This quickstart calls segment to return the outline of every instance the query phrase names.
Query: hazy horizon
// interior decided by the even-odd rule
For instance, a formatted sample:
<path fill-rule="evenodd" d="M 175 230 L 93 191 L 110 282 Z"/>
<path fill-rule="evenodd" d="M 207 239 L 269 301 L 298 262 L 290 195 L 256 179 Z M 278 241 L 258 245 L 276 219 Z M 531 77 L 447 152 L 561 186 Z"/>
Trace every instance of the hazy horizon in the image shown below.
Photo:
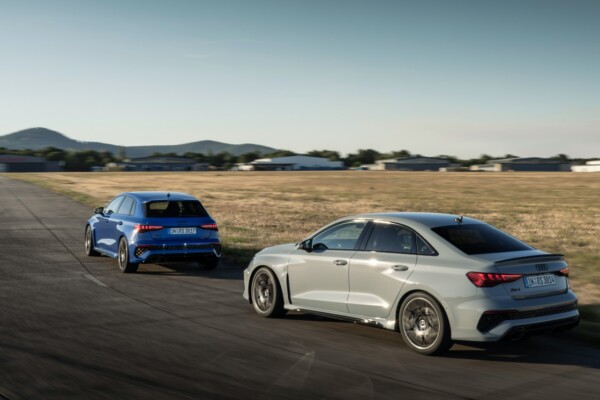
<path fill-rule="evenodd" d="M 510 0 L 499 2 L 461 0 L 391 1 L 221 1 L 66 0 L 9 2 L 0 0 L 0 49 L 4 61 L 0 66 L 0 136 L 36 126 L 52 129 L 78 141 L 94 141 L 126 146 L 183 144 L 207 139 L 233 144 L 252 143 L 301 153 L 326 149 L 346 154 L 370 148 L 383 153 L 402 149 L 429 156 L 446 154 L 463 158 L 507 154 L 547 157 L 562 153 L 574 158 L 600 158 L 600 1 Z"/>
<path fill-rule="evenodd" d="M 405 150 L 411 153 L 411 156 L 433 157 L 442 156 L 449 156 L 464 160 L 480 158 L 483 156 L 491 156 L 495 159 L 501 159 L 505 156 L 528 157 L 541 157 L 534 154 L 516 154 L 513 152 L 498 154 L 482 152 L 478 155 L 470 157 L 462 157 L 451 154 L 426 154 L 414 152 L 409 149 L 383 149 L 362 148 L 346 153 L 339 151 L 340 157 L 346 157 L 351 153 L 357 154 L 359 150 L 377 150 L 380 154 L 391 153 L 395 151 Z M 8 135 L 32 129 L 44 129 L 58 133 L 70 139 L 77 141 L 81 143 L 97 142 L 99 141 L 82 141 L 63 133 L 44 127 L 33 127 L 9 133 Z M 211 139 L 201 139 L 197 141 L 181 143 L 155 144 L 148 143 L 142 146 L 178 146 L 203 141 L 218 141 Z M 220 142 L 229 145 L 255 145 L 269 147 L 273 147 L 260 143 L 252 143 L 250 142 L 238 143 Z M 547 157 L 557 156 L 563 154 L 567 155 L 572 159 L 600 159 L 600 156 L 596 157 L 576 157 L 563 153 L 558 153 Z M 332 149 L 313 148 L 304 152 L 294 152 L 300 155 L 309 153 L 313 150 L 338 150 Z M 273 148 L 275 151 L 286 150 L 294 151 L 292 149 Z M 119 146 L 109 142 L 100 142 L 104 144 Z M 123 147 L 134 147 L 138 145 L 128 146 L 123 144 Z M 0 138 L 7 135 L 0 133 Z"/>

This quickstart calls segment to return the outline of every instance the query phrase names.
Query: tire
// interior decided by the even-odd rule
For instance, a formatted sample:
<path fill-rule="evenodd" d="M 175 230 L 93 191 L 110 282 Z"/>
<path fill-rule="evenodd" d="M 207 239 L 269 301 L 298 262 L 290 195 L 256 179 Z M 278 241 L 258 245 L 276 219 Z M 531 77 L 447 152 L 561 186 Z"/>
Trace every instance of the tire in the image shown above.
<path fill-rule="evenodd" d="M 264 317 L 279 317 L 285 315 L 286 311 L 283 306 L 283 295 L 278 280 L 271 269 L 264 267 L 260 267 L 254 275 L 250 285 L 251 297 L 253 307 L 257 314 Z"/>
<path fill-rule="evenodd" d="M 406 344 L 413 350 L 421 354 L 428 355 L 440 354 L 447 351 L 452 345 L 450 328 L 447 317 L 439 304 L 433 297 L 426 293 L 422 292 L 417 292 L 408 296 L 403 302 L 399 311 L 399 329 Z"/>
<path fill-rule="evenodd" d="M 198 265 L 199 269 L 204 270 L 214 270 L 219 264 L 220 259 L 216 257 L 207 257 L 207 258 L 203 260 L 198 262 Z"/>
<path fill-rule="evenodd" d="M 125 238 L 121 238 L 119 242 L 118 253 L 117 258 L 119 267 L 122 273 L 135 273 L 138 268 L 138 263 L 130 263 L 128 244 Z"/>
<path fill-rule="evenodd" d="M 100 256 L 100 253 L 94 250 L 93 237 L 92 238 L 93 233 L 91 228 L 88 224 L 86 227 L 85 236 L 85 251 L 87 256 L 96 257 L 96 256 Z"/>

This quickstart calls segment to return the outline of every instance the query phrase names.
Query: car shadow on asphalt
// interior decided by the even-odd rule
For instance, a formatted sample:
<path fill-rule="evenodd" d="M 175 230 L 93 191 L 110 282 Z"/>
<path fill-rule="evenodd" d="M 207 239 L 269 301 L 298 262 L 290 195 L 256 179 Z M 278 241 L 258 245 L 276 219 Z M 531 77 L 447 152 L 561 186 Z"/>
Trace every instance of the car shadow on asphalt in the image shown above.
<path fill-rule="evenodd" d="M 452 359 L 507 362 L 512 363 L 523 363 L 553 365 L 572 365 L 595 369 L 600 369 L 600 348 L 591 344 L 586 343 L 574 338 L 574 331 L 556 333 L 536 336 L 519 341 L 504 341 L 483 343 L 479 342 L 458 342 L 447 352 L 436 357 Z M 314 315 L 290 310 L 283 319 L 299 322 L 309 322 L 335 324 L 355 324 L 347 320 L 331 318 L 325 315 Z M 373 341 L 373 335 L 377 336 L 379 340 L 397 337 L 398 341 L 403 342 L 399 333 L 383 329 L 378 329 L 367 324 L 355 323 L 359 326 L 363 326 L 369 329 L 363 330 L 358 329 L 353 332 L 360 335 L 364 333 Z M 378 334 L 383 334 L 383 338 Z"/>
<path fill-rule="evenodd" d="M 203 270 L 195 263 L 169 263 L 147 264 L 141 264 L 136 273 L 142 275 L 155 275 L 162 276 L 166 275 L 175 276 L 194 276 L 212 279 L 241 280 L 243 279 L 243 272 L 245 266 L 234 265 L 226 262 L 221 264 L 213 270 Z"/>
<path fill-rule="evenodd" d="M 563 333 L 556 333 L 543 336 L 536 336 L 517 342 L 505 341 L 486 343 L 457 343 L 445 354 L 440 357 L 448 358 L 519 363 L 574 365 L 596 369 L 600 369 L 600 350 L 584 343 L 570 339 Z"/>
<path fill-rule="evenodd" d="M 600 369 L 600 350 L 588 344 L 572 339 L 565 332 L 532 337 L 521 341 L 504 341 L 488 343 L 464 342 L 458 342 L 447 352 L 436 357 L 448 359 L 458 359 L 490 362 L 500 362 L 517 364 L 521 363 L 547 365 L 570 365 L 596 369 Z M 379 329 L 359 323 L 356 330 L 351 330 L 353 335 L 363 336 L 369 340 L 377 340 L 382 344 L 395 345 L 399 344 L 406 346 L 406 350 L 410 351 L 408 347 L 403 343 L 399 333 L 383 329 Z M 301 312 L 291 311 L 286 314 L 284 319 L 292 322 L 301 323 L 299 322 L 326 324 L 331 327 L 337 326 L 346 331 L 351 331 L 344 324 L 353 325 L 350 321 L 332 318 L 322 315 L 306 314 Z M 365 330 L 357 328 L 363 326 Z"/>

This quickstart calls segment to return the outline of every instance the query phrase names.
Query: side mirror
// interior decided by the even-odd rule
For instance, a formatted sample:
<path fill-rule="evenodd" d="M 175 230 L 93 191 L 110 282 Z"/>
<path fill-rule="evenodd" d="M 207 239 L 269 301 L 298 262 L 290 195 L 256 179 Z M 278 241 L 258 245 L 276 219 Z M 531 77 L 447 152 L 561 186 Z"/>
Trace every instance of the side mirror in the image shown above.
<path fill-rule="evenodd" d="M 98 207 L 94 209 L 94 214 L 103 214 L 104 210 L 104 207 Z"/>
<path fill-rule="evenodd" d="M 312 250 L 312 239 L 307 239 L 299 244 L 298 248 L 304 250 L 307 252 L 311 252 Z"/>

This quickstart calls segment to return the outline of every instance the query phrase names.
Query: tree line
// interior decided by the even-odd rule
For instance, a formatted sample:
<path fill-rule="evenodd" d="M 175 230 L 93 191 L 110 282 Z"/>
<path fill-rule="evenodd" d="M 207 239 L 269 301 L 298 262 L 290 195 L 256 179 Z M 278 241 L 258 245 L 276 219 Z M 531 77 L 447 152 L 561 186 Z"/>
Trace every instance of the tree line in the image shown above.
<path fill-rule="evenodd" d="M 109 163 L 118 163 L 126 160 L 125 152 L 121 151 L 116 155 L 107 151 L 84 150 L 80 151 L 70 151 L 53 147 L 37 150 L 23 150 L 7 149 L 0 147 L 0 154 L 6 154 L 41 157 L 47 160 L 60 162 L 66 171 L 88 171 L 95 166 L 104 166 Z M 280 150 L 265 155 L 258 152 L 252 152 L 236 155 L 226 152 L 213 153 L 208 151 L 208 154 L 187 152 L 183 154 L 167 153 L 154 153 L 153 156 L 182 157 L 194 160 L 198 163 L 206 163 L 213 167 L 221 169 L 228 169 L 239 163 L 248 163 L 260 158 L 271 158 L 291 156 L 299 154 L 288 150 Z M 316 150 L 310 151 L 305 155 L 325 158 L 331 161 L 342 161 L 345 167 L 352 168 L 367 164 L 373 164 L 378 160 L 411 157 L 421 157 L 421 154 L 414 154 L 407 150 L 403 150 L 384 153 L 371 149 L 360 149 L 355 153 L 351 153 L 344 157 L 339 152 L 332 150 Z M 499 156 L 493 156 L 483 153 L 479 158 L 463 159 L 448 155 L 439 155 L 435 157 L 444 158 L 460 166 L 480 165 L 485 164 L 494 159 L 513 158 L 519 157 L 511 154 Z M 590 159 L 571 159 L 567 154 L 559 154 L 551 158 L 565 162 L 581 164 Z"/>

